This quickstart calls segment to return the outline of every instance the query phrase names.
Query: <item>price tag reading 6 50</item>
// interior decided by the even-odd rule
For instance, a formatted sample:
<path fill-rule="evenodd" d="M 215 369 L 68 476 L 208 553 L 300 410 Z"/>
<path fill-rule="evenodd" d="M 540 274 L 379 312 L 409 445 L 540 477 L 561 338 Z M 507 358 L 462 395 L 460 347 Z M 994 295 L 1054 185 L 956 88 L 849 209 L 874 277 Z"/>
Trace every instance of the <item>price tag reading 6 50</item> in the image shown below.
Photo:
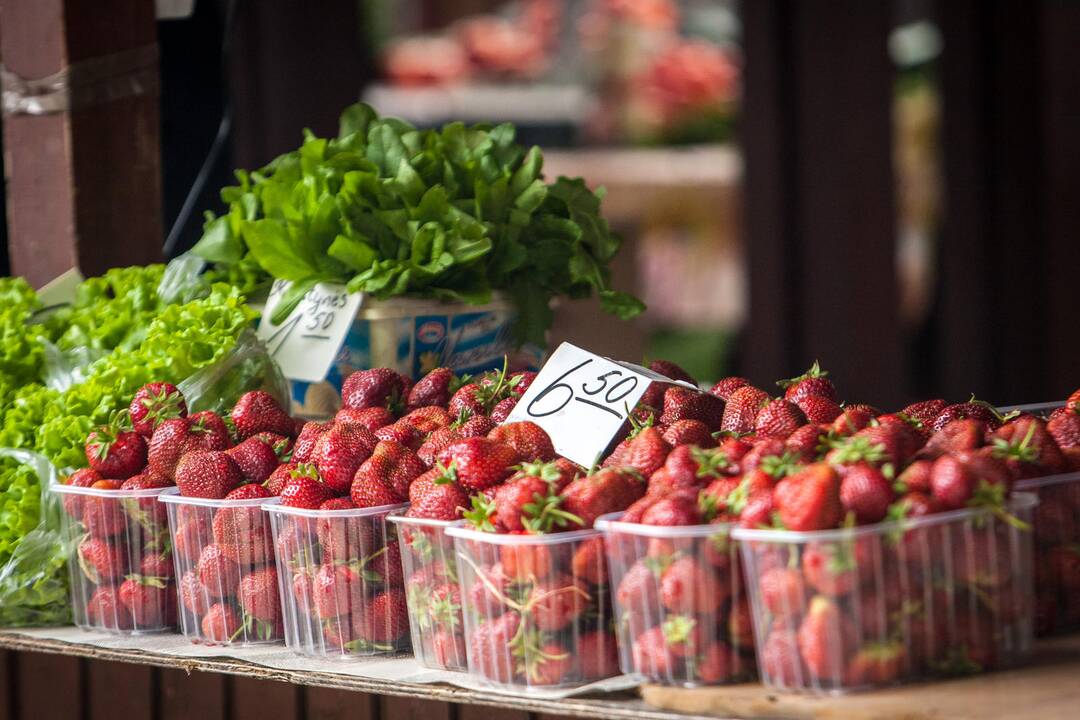
<path fill-rule="evenodd" d="M 627 418 L 628 411 L 635 406 L 653 379 L 644 373 L 590 353 L 568 343 L 564 343 L 557 348 L 508 418 L 508 422 L 528 420 L 537 423 L 547 431 L 560 454 L 587 467 L 606 449 Z"/>

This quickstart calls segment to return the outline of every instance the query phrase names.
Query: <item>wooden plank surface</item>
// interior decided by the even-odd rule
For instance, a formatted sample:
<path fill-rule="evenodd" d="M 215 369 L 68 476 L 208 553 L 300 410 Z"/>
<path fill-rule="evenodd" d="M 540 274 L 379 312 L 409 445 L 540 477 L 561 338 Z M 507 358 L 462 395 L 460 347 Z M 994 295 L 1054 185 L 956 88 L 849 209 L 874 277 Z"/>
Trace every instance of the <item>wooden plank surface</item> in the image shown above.
<path fill-rule="evenodd" d="M 302 688 L 289 683 L 242 677 L 231 678 L 230 720 L 266 720 L 270 718 L 277 720 L 303 720 L 303 707 L 301 694 Z"/>
<path fill-rule="evenodd" d="M 12 682 L 15 672 L 15 654 L 7 651 L 0 650 L 0 720 L 15 720 L 16 712 Z"/>
<path fill-rule="evenodd" d="M 52 655 L 23 653 L 19 657 L 18 687 L 16 691 L 16 701 L 19 713 L 18 719 L 82 720 L 81 708 L 84 704 L 83 666 L 86 661 L 80 658 Z"/>
<path fill-rule="evenodd" d="M 306 717 L 310 720 L 379 720 L 378 697 L 368 694 L 335 689 L 308 687 L 305 694 Z"/>
<path fill-rule="evenodd" d="M 129 720 L 156 720 L 155 708 L 157 687 L 154 677 L 156 669 L 148 666 L 136 667 L 120 662 L 88 662 L 86 666 L 85 690 L 87 719 L 92 720 L 115 720 L 120 717 Z"/>
<path fill-rule="evenodd" d="M 524 711 L 505 708 L 493 708 L 461 704 L 456 706 L 457 720 L 540 720 L 545 718 L 554 717 L 544 714 L 531 714 Z"/>
<path fill-rule="evenodd" d="M 159 706 L 161 720 L 226 720 L 226 688 L 228 677 L 218 674 L 159 668 L 160 675 Z"/>
<path fill-rule="evenodd" d="M 449 703 L 416 698 L 390 697 L 379 697 L 380 717 L 389 720 L 453 720 L 453 706 Z"/>

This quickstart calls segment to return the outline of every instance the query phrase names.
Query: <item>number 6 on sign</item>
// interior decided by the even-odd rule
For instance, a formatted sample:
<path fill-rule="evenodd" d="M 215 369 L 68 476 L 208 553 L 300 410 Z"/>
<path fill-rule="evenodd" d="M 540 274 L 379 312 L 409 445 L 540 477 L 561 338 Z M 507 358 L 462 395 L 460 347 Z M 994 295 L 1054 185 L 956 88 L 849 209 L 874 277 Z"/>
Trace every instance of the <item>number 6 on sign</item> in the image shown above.
<path fill-rule="evenodd" d="M 563 343 L 554 352 L 508 418 L 507 422 L 532 421 L 544 428 L 550 436 L 558 453 L 587 467 L 606 449 L 650 384 L 661 377 L 644 370 L 627 366 L 590 353 L 568 343 Z"/>

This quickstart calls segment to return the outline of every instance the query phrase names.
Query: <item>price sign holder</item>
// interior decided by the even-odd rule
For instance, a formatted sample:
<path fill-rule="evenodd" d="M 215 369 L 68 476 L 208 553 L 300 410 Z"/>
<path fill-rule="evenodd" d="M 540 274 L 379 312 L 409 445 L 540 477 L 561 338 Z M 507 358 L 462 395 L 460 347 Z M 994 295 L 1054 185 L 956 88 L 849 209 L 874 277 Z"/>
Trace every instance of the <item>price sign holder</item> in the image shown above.
<path fill-rule="evenodd" d="M 266 345 L 288 379 L 319 383 L 325 378 L 354 320 L 362 301 L 362 293 L 349 293 L 343 285 L 320 283 L 313 287 L 284 321 L 276 326 L 271 323 L 270 318 L 291 282 L 276 280 L 273 284 L 257 329 L 257 335 Z"/>
<path fill-rule="evenodd" d="M 674 383 L 670 379 L 636 365 L 614 361 L 591 353 L 569 343 L 563 343 L 557 348 L 508 417 L 507 422 L 530 421 L 540 425 L 549 435 L 558 453 L 587 468 L 607 449 L 628 418 L 630 413 L 652 382 Z M 687 383 L 677 383 L 694 388 Z"/>

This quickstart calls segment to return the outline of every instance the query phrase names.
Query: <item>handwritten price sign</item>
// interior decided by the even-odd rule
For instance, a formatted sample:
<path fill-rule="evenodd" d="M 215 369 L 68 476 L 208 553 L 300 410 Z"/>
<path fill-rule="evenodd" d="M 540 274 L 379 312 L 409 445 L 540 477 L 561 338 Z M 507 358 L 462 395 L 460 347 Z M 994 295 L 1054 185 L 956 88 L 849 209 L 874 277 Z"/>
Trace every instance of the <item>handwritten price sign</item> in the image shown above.
<path fill-rule="evenodd" d="M 563 343 L 554 352 L 508 418 L 507 422 L 532 421 L 544 428 L 550 436 L 558 453 L 588 468 L 606 449 L 650 384 L 655 381 L 671 382 L 657 374 L 629 363 L 620 363 L 595 355 L 568 343 Z"/>
<path fill-rule="evenodd" d="M 308 292 L 289 316 L 279 325 L 272 325 L 269 318 L 291 283 L 278 280 L 273 284 L 257 330 L 258 336 L 266 343 L 271 354 L 281 367 L 285 377 L 314 383 L 323 380 L 353 322 L 362 300 L 361 294 L 348 292 L 343 285 L 318 284 Z"/>

